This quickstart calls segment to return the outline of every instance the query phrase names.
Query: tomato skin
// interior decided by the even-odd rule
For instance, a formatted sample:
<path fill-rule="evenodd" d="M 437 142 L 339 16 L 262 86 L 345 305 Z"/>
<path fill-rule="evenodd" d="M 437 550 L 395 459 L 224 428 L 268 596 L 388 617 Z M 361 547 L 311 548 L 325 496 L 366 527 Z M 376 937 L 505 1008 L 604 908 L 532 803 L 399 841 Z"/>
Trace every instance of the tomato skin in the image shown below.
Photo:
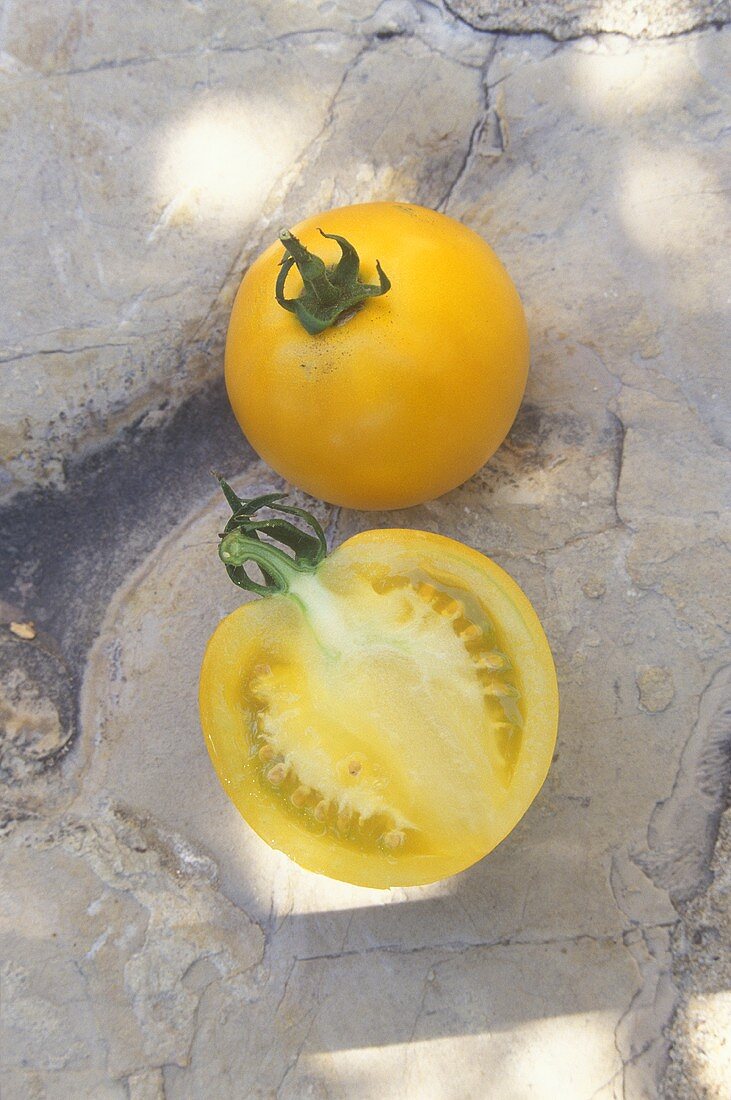
<path fill-rule="evenodd" d="M 528 333 L 521 302 L 508 274 L 490 247 L 469 228 L 433 210 L 402 203 L 370 203 L 335 209 L 305 220 L 292 230 L 301 242 L 331 265 L 339 258 L 338 245 L 318 234 L 318 228 L 346 237 L 361 255 L 361 280 L 376 282 L 375 261 L 379 260 L 393 286 L 385 296 L 371 299 L 349 319 L 312 337 L 275 299 L 274 290 L 283 248 L 272 244 L 249 268 L 236 295 L 228 331 L 225 361 L 226 386 L 234 414 L 252 446 L 278 474 L 314 496 L 342 506 L 364 509 L 392 509 L 418 504 L 449 491 L 473 475 L 497 449 L 511 427 L 524 393 L 529 363 Z M 295 268 L 287 278 L 287 296 L 296 298 L 303 284 Z"/>
<path fill-rule="evenodd" d="M 519 586 L 493 561 L 451 539 L 417 530 L 367 531 L 346 541 L 288 593 L 247 603 L 220 622 L 207 647 L 200 680 L 201 723 L 209 752 L 220 781 L 246 820 L 265 841 L 306 868 L 354 884 L 378 888 L 427 884 L 460 871 L 482 858 L 513 829 L 539 791 L 552 759 L 558 720 L 558 691 L 551 653 L 537 615 Z M 407 813 L 428 842 L 393 854 L 372 838 L 369 845 L 333 826 L 318 833 L 312 812 L 292 808 L 293 793 L 269 787 L 261 772 L 281 758 L 289 767 L 298 751 L 323 758 L 372 757 L 385 779 L 384 794 Z M 498 778 L 490 763 L 501 731 L 483 707 L 478 670 L 496 646 L 508 652 L 511 679 L 520 686 L 522 717 L 519 732 L 506 751 L 509 778 Z M 246 684 L 264 668 L 279 685 L 282 722 L 309 696 L 320 713 L 303 706 L 304 719 L 278 757 L 261 765 L 261 718 L 252 718 Z M 424 632 L 409 635 L 409 622 L 388 617 L 372 582 L 386 567 L 391 576 L 414 581 L 406 593 L 423 614 Z M 454 624 L 447 613 L 456 593 L 463 609 L 480 607 L 485 617 L 485 637 L 462 641 L 460 611 Z M 360 666 L 351 656 L 338 680 L 337 662 L 353 635 L 364 656 Z M 437 602 L 425 608 L 419 582 L 425 575 L 434 581 Z M 489 742 L 484 775 L 468 760 L 486 738 Z M 483 792 L 490 812 L 470 830 L 470 815 L 479 817 Z M 464 830 L 459 819 L 460 801 L 471 807 Z M 480 700 L 476 707 L 466 699 L 473 689 Z M 301 773 L 295 784 L 314 781 Z M 436 721 L 427 732 L 428 716 L 436 714 Z M 443 697 L 456 680 L 454 696 Z M 422 714 L 408 717 L 422 703 Z"/>

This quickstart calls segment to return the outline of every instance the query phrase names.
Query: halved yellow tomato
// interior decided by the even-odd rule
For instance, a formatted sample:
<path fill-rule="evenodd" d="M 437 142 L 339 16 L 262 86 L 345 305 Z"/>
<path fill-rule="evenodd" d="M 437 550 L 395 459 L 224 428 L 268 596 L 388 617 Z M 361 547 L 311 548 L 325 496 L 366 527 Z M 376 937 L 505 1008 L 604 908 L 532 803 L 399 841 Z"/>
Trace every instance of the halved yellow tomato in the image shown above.
<path fill-rule="evenodd" d="M 485 856 L 513 829 L 539 791 L 551 762 L 557 731 L 558 691 L 550 649 L 535 611 L 519 587 L 500 567 L 476 551 L 441 535 L 409 530 L 372 530 L 351 538 L 325 558 L 319 536 L 308 536 L 283 519 L 258 521 L 252 518 L 262 503 L 286 511 L 275 497 L 240 502 L 226 485 L 234 513 L 218 550 L 235 582 L 273 594 L 245 604 L 222 621 L 211 638 L 204 657 L 200 687 L 201 718 L 208 749 L 223 786 L 249 825 L 268 843 L 308 869 L 355 884 L 382 888 L 429 883 L 460 871 Z M 295 558 L 260 540 L 262 532 L 275 536 L 295 551 Z M 255 561 L 264 572 L 265 586 L 247 579 L 244 566 Z"/>

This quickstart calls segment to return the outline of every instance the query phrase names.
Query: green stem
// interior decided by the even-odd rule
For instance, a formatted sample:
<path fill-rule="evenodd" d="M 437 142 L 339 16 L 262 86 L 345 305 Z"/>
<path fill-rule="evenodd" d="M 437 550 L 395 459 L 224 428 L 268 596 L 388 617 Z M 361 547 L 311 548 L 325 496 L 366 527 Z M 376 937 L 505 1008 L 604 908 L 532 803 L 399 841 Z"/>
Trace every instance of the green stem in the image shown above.
<path fill-rule="evenodd" d="M 220 485 L 233 512 L 219 543 L 219 555 L 231 579 L 240 587 L 263 596 L 274 594 L 287 594 L 298 603 L 320 648 L 330 657 L 337 656 L 348 630 L 333 595 L 320 582 L 316 572 L 327 552 L 324 533 L 314 516 L 302 509 L 281 504 L 282 494 L 269 494 L 248 500 L 240 498 L 225 480 L 219 476 Z M 314 534 L 308 534 L 284 518 L 253 519 L 262 508 L 297 516 L 310 527 Z M 246 566 L 252 562 L 261 568 L 265 583 L 261 584 L 247 574 Z M 261 539 L 263 533 L 293 550 L 293 555 Z"/>
<path fill-rule="evenodd" d="M 233 530 L 223 537 L 219 545 L 219 557 L 226 566 L 243 569 L 247 563 L 252 562 L 260 566 L 272 583 L 268 585 L 261 585 L 249 578 L 247 588 L 263 595 L 270 595 L 273 587 L 278 593 L 287 592 L 293 579 L 305 572 L 311 572 L 314 567 L 298 565 L 293 558 L 278 548 L 246 535 L 238 530 Z"/>
<path fill-rule="evenodd" d="M 284 494 L 268 494 L 247 500 L 239 497 L 225 480 L 219 476 L 219 482 L 232 511 L 221 538 L 219 546 L 219 557 L 226 566 L 230 579 L 241 588 L 262 595 L 287 592 L 295 578 L 314 572 L 327 553 L 325 534 L 316 518 L 303 509 L 281 503 Z M 306 532 L 281 515 L 263 519 L 254 517 L 263 508 L 300 519 L 310 527 L 312 533 Z M 250 577 L 245 568 L 250 562 L 258 565 L 265 579 L 263 584 Z M 286 547 L 291 554 L 269 542 L 262 541 L 262 534 Z"/>
<path fill-rule="evenodd" d="M 282 230 L 279 235 L 279 239 L 289 253 L 290 261 L 288 271 L 294 263 L 299 270 L 307 291 L 313 295 L 321 306 L 330 306 L 337 302 L 339 295 L 338 288 L 331 283 L 326 266 L 321 258 L 313 254 L 288 230 Z"/>
<path fill-rule="evenodd" d="M 321 258 L 312 253 L 286 228 L 278 233 L 285 250 L 275 288 L 275 299 L 282 307 L 295 315 L 308 333 L 314 335 L 333 325 L 343 313 L 360 308 L 367 299 L 385 294 L 392 286 L 377 260 L 376 267 L 379 278 L 379 286 L 362 283 L 359 278 L 360 261 L 356 250 L 344 237 L 319 230 L 322 236 L 337 241 L 341 251 L 341 257 L 337 264 L 328 269 Z M 295 299 L 285 298 L 286 279 L 293 266 L 297 267 L 304 285 L 302 293 Z"/>

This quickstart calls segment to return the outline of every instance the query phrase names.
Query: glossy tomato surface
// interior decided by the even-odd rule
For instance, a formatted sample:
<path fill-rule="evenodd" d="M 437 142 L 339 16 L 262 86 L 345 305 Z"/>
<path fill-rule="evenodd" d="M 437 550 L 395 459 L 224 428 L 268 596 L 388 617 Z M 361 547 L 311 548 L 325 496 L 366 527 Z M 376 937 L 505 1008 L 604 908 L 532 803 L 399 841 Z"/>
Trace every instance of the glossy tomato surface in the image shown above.
<path fill-rule="evenodd" d="M 479 553 L 443 536 L 404 530 L 366 532 L 347 541 L 310 573 L 299 576 L 285 593 L 246 603 L 220 623 L 209 643 L 201 670 L 200 699 L 202 725 L 210 754 L 222 784 L 245 819 L 266 842 L 310 870 L 355 884 L 380 888 L 424 884 L 454 874 L 482 858 L 511 831 L 536 796 L 551 762 L 557 731 L 558 691 L 551 653 L 536 613 L 518 586 L 501 568 Z"/>
<path fill-rule="evenodd" d="M 432 210 L 401 203 L 371 203 L 340 208 L 315 216 L 293 228 L 298 239 L 331 266 L 340 256 L 338 244 L 321 236 L 318 228 L 346 237 L 361 255 L 361 281 L 377 283 L 375 263 L 378 259 L 392 284 L 387 294 L 369 300 L 355 313 L 315 336 L 307 333 L 295 316 L 277 304 L 274 291 L 284 248 L 276 242 L 250 266 L 237 293 L 228 330 L 225 367 L 227 389 L 234 413 L 253 447 L 275 471 L 310 494 L 336 504 L 362 509 L 403 507 L 434 498 L 464 482 L 493 454 L 511 427 L 525 390 L 529 357 L 528 335 L 521 301 L 503 265 L 485 241 L 463 224 Z M 296 298 L 303 286 L 295 268 L 287 278 L 287 296 Z"/>

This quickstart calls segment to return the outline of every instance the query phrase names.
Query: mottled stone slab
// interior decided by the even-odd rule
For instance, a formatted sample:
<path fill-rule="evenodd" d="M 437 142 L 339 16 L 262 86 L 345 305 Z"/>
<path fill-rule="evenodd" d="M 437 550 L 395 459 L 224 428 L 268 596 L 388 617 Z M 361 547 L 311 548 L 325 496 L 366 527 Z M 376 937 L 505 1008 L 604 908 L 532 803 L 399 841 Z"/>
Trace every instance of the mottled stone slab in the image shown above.
<path fill-rule="evenodd" d="M 3 630 L 2 767 L 1 1092 L 12 1100 L 60 1098 L 423 1097 L 565 1098 L 725 1097 L 727 823 L 716 846 L 728 779 L 728 500 L 727 257 L 720 240 L 729 215 L 724 170 L 728 33 L 709 30 L 651 42 L 613 36 L 556 44 L 579 9 L 553 5 L 543 35 L 478 33 L 432 4 L 245 4 L 175 3 L 163 18 L 148 5 L 6 3 L 1 31 L 4 292 L 1 424 L 8 487 L 68 480 L 71 491 L 40 493 L 8 523 L 2 623 L 33 621 L 35 638 Z M 206 379 L 219 376 L 227 311 L 243 265 L 275 229 L 322 205 L 380 198 L 408 199 L 443 208 L 484 234 L 507 264 L 525 301 L 534 352 L 526 400 L 509 439 L 487 468 L 450 496 L 404 513 L 342 513 L 310 501 L 335 541 L 371 526 L 408 526 L 444 532 L 490 554 L 517 578 L 541 614 L 556 657 L 563 706 L 557 755 L 543 791 L 515 832 L 483 863 L 440 886 L 384 893 L 355 889 L 301 871 L 252 835 L 217 784 L 197 725 L 196 682 L 203 646 L 218 620 L 241 601 L 214 555 L 224 509 L 200 471 L 224 465 L 242 492 L 281 486 L 236 437 L 219 389 L 171 414 Z M 658 23 L 623 28 L 625 34 L 667 34 Z M 693 5 L 697 23 L 721 18 L 709 5 Z M 511 19 L 534 16 L 540 6 L 511 5 Z M 670 18 L 671 5 L 653 5 L 655 19 Z"/>

